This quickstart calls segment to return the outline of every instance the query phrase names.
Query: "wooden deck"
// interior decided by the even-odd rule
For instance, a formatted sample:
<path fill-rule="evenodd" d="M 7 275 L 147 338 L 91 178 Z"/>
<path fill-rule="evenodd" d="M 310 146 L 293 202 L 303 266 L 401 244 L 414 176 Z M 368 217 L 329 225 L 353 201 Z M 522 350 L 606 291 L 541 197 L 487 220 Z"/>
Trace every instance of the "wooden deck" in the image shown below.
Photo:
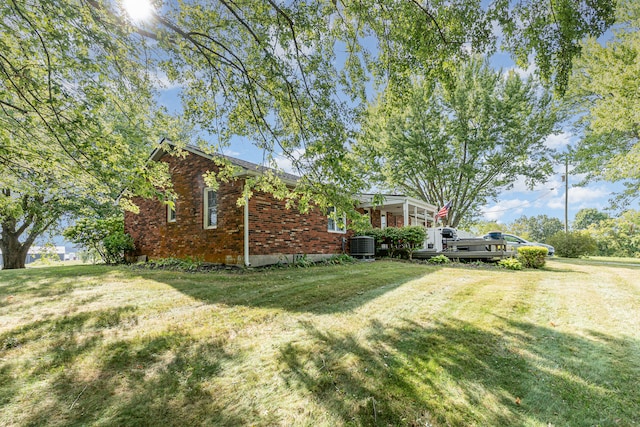
<path fill-rule="evenodd" d="M 484 239 L 461 239 L 457 240 L 449 239 L 444 239 L 444 248 L 442 252 L 437 252 L 433 250 L 421 250 L 413 252 L 412 257 L 415 259 L 428 259 L 438 255 L 444 255 L 451 259 L 463 259 L 493 261 L 511 257 L 515 255 L 515 251 L 508 251 L 505 239 L 485 240 Z"/>

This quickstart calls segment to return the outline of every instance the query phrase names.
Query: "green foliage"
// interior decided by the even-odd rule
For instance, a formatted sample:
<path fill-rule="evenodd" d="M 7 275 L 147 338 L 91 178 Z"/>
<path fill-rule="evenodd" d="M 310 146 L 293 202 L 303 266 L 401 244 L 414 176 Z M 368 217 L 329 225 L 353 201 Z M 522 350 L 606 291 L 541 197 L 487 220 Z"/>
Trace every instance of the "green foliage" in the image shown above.
<path fill-rule="evenodd" d="M 548 249 L 543 247 L 533 246 L 524 246 L 517 249 L 517 260 L 521 263 L 523 267 L 528 268 L 540 268 L 544 266 L 546 262 L 546 258 L 548 254 Z"/>
<path fill-rule="evenodd" d="M 433 257 L 429 258 L 427 262 L 431 264 L 447 264 L 451 262 L 451 261 L 447 256 L 440 254 L 442 255 L 437 255 Z"/>
<path fill-rule="evenodd" d="M 544 215 L 538 215 L 533 217 L 521 216 L 508 226 L 509 231 L 530 241 L 546 243 L 547 239 L 559 232 L 564 230 L 564 223 L 557 218 Z"/>
<path fill-rule="evenodd" d="M 548 243 L 554 246 L 556 255 L 569 258 L 577 258 L 585 255 L 596 254 L 597 246 L 595 239 L 587 233 L 583 231 L 573 231 L 568 233 L 560 232 L 550 238 Z"/>
<path fill-rule="evenodd" d="M 41 247 L 40 251 L 40 255 L 41 255 L 40 259 L 43 263 L 48 264 L 61 261 L 54 244 L 49 242 Z"/>
<path fill-rule="evenodd" d="M 86 248 L 83 250 L 78 251 L 78 258 L 84 263 L 90 263 L 94 264 L 101 259 L 100 255 L 95 249 L 91 248 Z"/>
<path fill-rule="evenodd" d="M 119 18 L 108 13 L 109 7 L 105 2 L 47 1 L 37 2 L 1 2 L 0 52 L 0 105 L 0 245 L 9 268 L 22 268 L 21 259 L 38 236 L 55 227 L 63 217 L 78 217 L 104 203 L 113 203 L 125 187 L 137 194 L 154 194 L 162 166 L 146 163 L 150 148 L 167 128 L 160 121 L 163 115 L 154 103 L 154 82 L 144 60 L 150 57 L 147 44 L 134 34 Z"/>
<path fill-rule="evenodd" d="M 324 263 L 331 265 L 341 265 L 350 264 L 358 262 L 358 260 L 354 258 L 347 254 L 337 254 L 339 255 L 334 255 L 327 259 Z"/>
<path fill-rule="evenodd" d="M 379 250 L 383 244 L 387 245 L 389 256 L 394 257 L 398 252 L 403 251 L 407 253 L 410 259 L 412 258 L 412 253 L 423 245 L 426 237 L 426 231 L 424 227 L 420 226 L 408 226 L 404 227 L 387 227 L 384 229 L 369 229 L 361 234 L 375 238 L 376 250 Z"/>
<path fill-rule="evenodd" d="M 487 221 L 479 220 L 481 221 L 476 221 L 468 225 L 469 231 L 473 233 L 474 235 L 481 236 L 493 231 L 505 231 L 505 225 L 494 221 Z"/>
<path fill-rule="evenodd" d="M 124 224 L 123 217 L 120 215 L 102 219 L 98 218 L 83 218 L 78 220 L 75 225 L 67 228 L 63 233 L 64 237 L 70 241 L 85 248 L 95 250 L 106 264 L 115 264 L 124 262 L 125 253 L 133 250 L 134 246 L 132 237 L 124 232 Z"/>
<path fill-rule="evenodd" d="M 576 114 L 575 132 L 582 135 L 575 157 L 577 164 L 577 172 L 587 173 L 590 180 L 622 181 L 627 188 L 620 195 L 622 199 L 634 199 L 640 191 L 640 138 L 640 121 L 637 113 L 640 109 L 640 69 L 637 65 L 640 60 L 640 8 L 636 0 L 622 0 L 617 3 L 616 24 L 612 31 L 613 35 L 604 45 L 595 37 L 591 37 L 582 43 L 582 53 L 572 77 L 567 107 L 572 113 Z"/>
<path fill-rule="evenodd" d="M 308 258 L 307 254 L 303 254 L 299 256 L 295 256 L 293 265 L 296 267 L 301 268 L 307 268 L 313 266 L 315 263 L 311 260 Z"/>
<path fill-rule="evenodd" d="M 434 83 L 417 76 L 400 100 L 390 93 L 380 97 L 367 111 L 363 130 L 355 147 L 356 152 L 371 169 L 370 174 L 381 186 L 396 190 L 441 206 L 447 201 L 453 202 L 445 222 L 454 227 L 464 219 L 469 219 L 484 204 L 523 176 L 532 184 L 545 180 L 551 171 L 551 151 L 545 144 L 547 136 L 554 132 L 558 117 L 552 97 L 532 78 L 524 80 L 515 73 L 503 74 L 492 69 L 485 60 L 474 58 L 455 72 L 451 84 L 440 82 Z"/>
<path fill-rule="evenodd" d="M 269 166 L 277 166 L 277 157 L 282 154 L 303 177 L 292 190 L 276 175 L 256 176 L 244 190 L 246 196 L 256 189 L 269 190 L 305 211 L 314 202 L 323 208 L 332 205 L 348 212 L 352 196 L 365 184 L 359 171 L 363 164 L 350 151 L 353 135 L 360 126 L 356 119 L 366 101 L 366 88 L 370 79 L 391 98 L 403 100 L 414 76 L 452 88 L 456 66 L 468 60 L 468 46 L 483 54 L 502 47 L 514 54 L 523 66 L 532 54 L 542 75 L 564 88 L 578 41 L 586 35 L 600 36 L 611 22 L 613 0 L 562 2 L 549 8 L 533 0 L 518 2 L 437 2 L 432 5 L 391 0 L 284 2 L 159 2 L 151 23 L 130 20 L 119 1 L 42 0 L 0 2 L 2 62 L 0 76 L 0 189 L 10 191 L 12 196 L 0 200 L 1 246 L 12 265 L 34 240 L 66 215 L 82 216 L 86 207 L 112 201 L 122 193 L 121 205 L 134 210 L 130 197 L 138 195 L 149 197 L 170 192 L 165 164 L 150 164 L 145 161 L 150 148 L 164 135 L 180 145 L 195 141 L 190 129 L 198 129 L 200 147 L 209 152 L 221 152 L 236 135 L 254 143 Z M 448 130 L 460 150 L 461 139 L 471 139 L 468 154 L 500 126 L 486 127 L 486 117 L 502 117 L 518 110 L 517 105 L 494 111 L 489 98 L 479 94 L 477 103 L 454 102 L 460 112 L 483 112 L 485 124 L 476 117 L 460 118 L 457 130 Z M 157 88 L 166 84 L 180 88 L 181 116 L 171 117 L 155 103 Z M 523 133 L 501 136 L 515 146 L 535 134 L 522 120 L 526 117 L 543 124 L 541 118 L 524 111 L 508 117 Z M 503 99 L 514 100 L 524 93 L 516 79 L 510 79 Z M 463 78 L 453 98 L 463 95 L 475 81 Z M 465 128 L 470 122 L 479 132 L 471 138 Z M 345 51 L 344 60 L 336 61 L 336 50 Z M 482 195 L 471 195 L 469 200 L 482 199 Z M 466 175 L 472 166 L 462 165 Z M 528 164 L 539 165 L 537 157 Z"/>
<path fill-rule="evenodd" d="M 511 270 L 522 270 L 522 263 L 516 258 L 510 257 L 512 258 L 505 258 L 498 261 L 497 265 L 500 267 Z"/>
<path fill-rule="evenodd" d="M 192 272 L 200 270 L 204 264 L 201 260 L 190 257 L 180 258 L 174 258 L 171 257 L 167 258 L 162 258 L 149 260 L 148 262 L 139 264 L 142 267 L 150 269 L 173 270 L 179 271 Z"/>
<path fill-rule="evenodd" d="M 600 222 L 605 220 L 609 218 L 608 214 L 601 212 L 594 208 L 585 208 L 578 211 L 575 216 L 572 226 L 573 230 L 584 230 L 588 228 L 593 225 L 597 227 Z"/>
<path fill-rule="evenodd" d="M 606 219 L 590 226 L 586 231 L 595 239 L 598 248 L 597 253 L 604 256 L 635 257 L 639 256 L 640 252 L 640 211 L 634 210 L 629 210 L 622 213 L 619 217 Z"/>

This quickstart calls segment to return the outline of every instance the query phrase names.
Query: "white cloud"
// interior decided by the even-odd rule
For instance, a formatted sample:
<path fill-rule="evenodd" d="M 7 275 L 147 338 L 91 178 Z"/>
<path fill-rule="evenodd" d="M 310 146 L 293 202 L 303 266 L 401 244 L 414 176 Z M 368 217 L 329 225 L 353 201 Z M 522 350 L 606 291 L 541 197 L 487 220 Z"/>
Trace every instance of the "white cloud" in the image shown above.
<path fill-rule="evenodd" d="M 529 78 L 530 77 L 536 73 L 537 69 L 536 65 L 532 62 L 531 63 L 526 70 L 517 66 L 511 67 L 506 70 L 505 75 L 507 75 L 511 72 L 513 72 L 517 74 L 523 79 Z"/>
<path fill-rule="evenodd" d="M 559 149 L 564 148 L 571 143 L 572 134 L 567 132 L 563 132 L 556 135 L 551 135 L 546 138 L 545 144 L 548 148 L 555 149 Z"/>
<path fill-rule="evenodd" d="M 295 175 L 299 175 L 299 171 L 295 169 L 291 158 L 282 154 L 282 153 L 275 156 L 275 160 L 278 167 L 283 171 Z M 292 156 L 297 159 L 299 159 L 304 155 L 305 149 L 296 149 L 292 151 Z"/>
<path fill-rule="evenodd" d="M 526 208 L 531 207 L 531 202 L 527 200 L 516 199 L 504 200 L 499 202 L 495 205 L 490 207 L 486 206 L 480 209 L 484 219 L 491 221 L 499 221 L 506 213 L 513 214 L 520 214 L 524 212 Z"/>
<path fill-rule="evenodd" d="M 571 209 L 596 208 L 601 209 L 605 207 L 604 204 L 611 193 L 607 188 L 603 186 L 597 187 L 570 187 L 568 194 L 568 204 Z M 552 198 L 547 204 L 548 207 L 552 209 L 564 209 L 565 203 L 565 197 L 564 192 L 557 197 Z"/>
<path fill-rule="evenodd" d="M 154 74 L 151 75 L 154 85 L 158 90 L 163 91 L 169 91 L 178 88 L 182 88 L 183 84 L 173 81 L 172 82 L 164 71 L 160 69 L 156 69 Z"/>

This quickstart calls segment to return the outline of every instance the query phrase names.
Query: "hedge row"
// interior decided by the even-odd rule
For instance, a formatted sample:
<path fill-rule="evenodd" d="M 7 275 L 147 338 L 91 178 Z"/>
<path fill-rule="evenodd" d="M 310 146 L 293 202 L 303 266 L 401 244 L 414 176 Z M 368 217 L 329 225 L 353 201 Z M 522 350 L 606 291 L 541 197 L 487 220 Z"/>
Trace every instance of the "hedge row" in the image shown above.
<path fill-rule="evenodd" d="M 398 251 L 406 251 L 410 259 L 412 259 L 412 253 L 423 246 L 426 235 L 426 231 L 424 227 L 420 226 L 408 226 L 404 227 L 388 227 L 384 229 L 370 229 L 360 234 L 374 238 L 376 243 L 376 252 L 378 253 L 381 249 L 383 244 L 387 245 L 389 256 L 393 257 Z"/>

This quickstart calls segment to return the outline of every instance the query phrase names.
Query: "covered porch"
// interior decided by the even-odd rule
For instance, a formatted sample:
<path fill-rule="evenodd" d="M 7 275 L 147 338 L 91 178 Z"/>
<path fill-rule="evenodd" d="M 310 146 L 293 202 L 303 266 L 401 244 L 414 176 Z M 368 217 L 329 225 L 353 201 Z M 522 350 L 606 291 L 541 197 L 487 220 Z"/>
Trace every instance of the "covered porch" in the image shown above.
<path fill-rule="evenodd" d="M 439 209 L 435 206 L 415 198 L 403 195 L 382 195 L 382 201 L 379 200 L 380 195 L 368 194 L 363 194 L 358 197 L 359 201 L 359 209 L 370 217 L 372 227 L 377 228 L 396 227 L 400 227 L 408 225 L 415 225 L 427 227 L 432 227 L 435 215 Z"/>

